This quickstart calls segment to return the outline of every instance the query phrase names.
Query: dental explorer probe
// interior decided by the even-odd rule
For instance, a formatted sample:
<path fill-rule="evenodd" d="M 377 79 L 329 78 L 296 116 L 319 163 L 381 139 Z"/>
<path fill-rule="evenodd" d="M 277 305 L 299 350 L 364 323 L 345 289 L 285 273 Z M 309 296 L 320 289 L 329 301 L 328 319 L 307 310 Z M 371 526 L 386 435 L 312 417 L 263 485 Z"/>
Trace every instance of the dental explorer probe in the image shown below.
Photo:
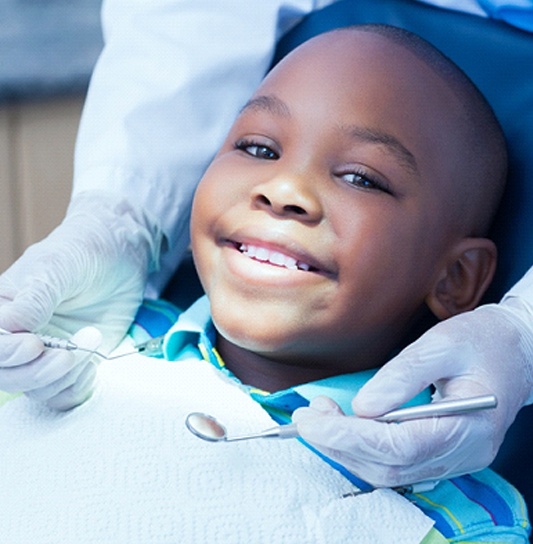
<path fill-rule="evenodd" d="M 157 337 L 135 346 L 133 351 L 112 356 L 108 356 L 98 351 L 81 347 L 70 340 L 47 335 L 32 333 L 42 341 L 45 347 L 55 349 L 60 349 L 68 351 L 82 351 L 93 354 L 105 360 L 114 360 L 129 355 L 141 353 L 148 356 L 156 356 L 162 354 L 162 347 L 164 336 Z M 9 335 L 16 334 L 2 328 L 0 328 L 0 335 Z"/>

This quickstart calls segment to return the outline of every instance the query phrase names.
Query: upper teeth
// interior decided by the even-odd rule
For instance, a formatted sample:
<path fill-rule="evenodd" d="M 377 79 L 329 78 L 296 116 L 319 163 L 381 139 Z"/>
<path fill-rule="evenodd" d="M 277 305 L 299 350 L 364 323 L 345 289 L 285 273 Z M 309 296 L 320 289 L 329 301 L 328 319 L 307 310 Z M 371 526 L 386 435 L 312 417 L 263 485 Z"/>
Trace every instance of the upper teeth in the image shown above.
<path fill-rule="evenodd" d="M 296 270 L 297 269 L 308 271 L 311 267 L 306 263 L 299 261 L 294 258 L 277 251 L 273 251 L 263 247 L 246 244 L 240 244 L 239 251 L 251 258 L 264 262 L 269 262 L 275 265 L 282 266 L 287 268 Z"/>

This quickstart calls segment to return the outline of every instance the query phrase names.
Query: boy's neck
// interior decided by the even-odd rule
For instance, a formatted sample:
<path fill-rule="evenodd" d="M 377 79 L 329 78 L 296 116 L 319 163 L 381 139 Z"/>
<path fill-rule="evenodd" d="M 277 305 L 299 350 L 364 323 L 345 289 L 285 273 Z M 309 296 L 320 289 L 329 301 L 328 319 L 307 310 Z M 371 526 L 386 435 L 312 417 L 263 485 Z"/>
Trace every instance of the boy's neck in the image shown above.
<path fill-rule="evenodd" d="M 217 332 L 216 337 L 216 347 L 227 368 L 243 383 L 272 393 L 292 387 L 342 374 L 357 372 L 380 367 L 397 352 L 420 336 L 430 326 L 436 323 L 436 318 L 424 307 L 410 325 L 408 334 L 400 341 L 395 343 L 396 349 L 383 351 L 382 346 L 372 345 L 356 354 L 352 353 L 350 357 L 349 365 L 342 365 L 340 355 L 328 354 L 328 364 L 322 364 L 318 360 L 296 361 L 290 358 L 273 357 L 269 354 L 261 354 L 238 346 L 227 339 Z"/>
<path fill-rule="evenodd" d="M 327 369 L 310 365 L 298 364 L 276 360 L 242 348 L 230 342 L 218 333 L 216 347 L 226 366 L 242 383 L 270 392 L 274 392 L 305 383 L 319 380 L 339 374 L 339 370 L 335 368 Z"/>

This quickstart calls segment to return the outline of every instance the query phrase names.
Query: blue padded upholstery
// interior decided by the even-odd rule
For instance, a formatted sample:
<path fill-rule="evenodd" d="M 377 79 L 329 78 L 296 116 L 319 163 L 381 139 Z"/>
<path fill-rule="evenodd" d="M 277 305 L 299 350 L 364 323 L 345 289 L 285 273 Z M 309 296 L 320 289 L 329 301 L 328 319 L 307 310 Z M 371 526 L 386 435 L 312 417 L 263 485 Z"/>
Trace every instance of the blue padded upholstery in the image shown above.
<path fill-rule="evenodd" d="M 305 40 L 324 31 L 353 24 L 370 23 L 386 23 L 405 28 L 418 34 L 433 44 L 458 64 L 477 85 L 490 102 L 505 132 L 510 154 L 510 173 L 506 194 L 492 234 L 499 250 L 499 263 L 497 275 L 485 301 L 497 301 L 523 274 L 533 263 L 533 34 L 510 27 L 504 23 L 458 12 L 440 9 L 411 0 L 342 0 L 307 17 L 280 40 L 274 63 Z M 521 412 L 509 432 L 493 467 L 521 490 L 533 511 L 533 464 L 530 459 L 533 448 L 533 407 L 528 407 Z"/>

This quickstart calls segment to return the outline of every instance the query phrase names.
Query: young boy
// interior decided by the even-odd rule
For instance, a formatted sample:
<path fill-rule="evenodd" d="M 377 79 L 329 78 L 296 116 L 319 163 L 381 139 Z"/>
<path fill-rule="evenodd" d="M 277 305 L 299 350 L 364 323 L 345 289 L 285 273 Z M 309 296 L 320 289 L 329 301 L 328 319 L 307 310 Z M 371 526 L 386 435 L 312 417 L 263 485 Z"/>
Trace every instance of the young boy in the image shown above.
<path fill-rule="evenodd" d="M 286 419 L 318 392 L 326 392 L 339 403 L 363 381 L 412 335 L 421 330 L 431 314 L 440 320 L 475 307 L 491 280 L 496 263 L 496 246 L 485 237 L 502 192 L 507 169 L 503 137 L 489 107 L 467 79 L 431 47 L 406 32 L 389 27 L 365 26 L 330 32 L 307 42 L 275 67 L 242 110 L 197 189 L 192 214 L 192 248 L 197 269 L 207 296 L 186 311 L 166 336 L 164 350 L 168 361 L 148 361 L 140 355 L 100 365 L 100 388 L 88 403 L 67 414 L 56 414 L 17 398 L 0 410 L 0 440 L 11 445 L 0 450 L 0 481 L 10 489 L 0 500 L 0 527 L 11 544 L 32 536 L 35 542 L 418 542 L 474 541 L 527 542 L 529 526 L 523 502 L 516 491 L 490 471 L 441 483 L 431 492 L 404 497 L 388 489 L 356 494 L 365 484 L 297 441 L 256 441 L 218 445 L 201 442 L 186 432 L 182 420 L 190 411 L 206 411 L 226 422 L 231 433 L 255 431 Z"/>

